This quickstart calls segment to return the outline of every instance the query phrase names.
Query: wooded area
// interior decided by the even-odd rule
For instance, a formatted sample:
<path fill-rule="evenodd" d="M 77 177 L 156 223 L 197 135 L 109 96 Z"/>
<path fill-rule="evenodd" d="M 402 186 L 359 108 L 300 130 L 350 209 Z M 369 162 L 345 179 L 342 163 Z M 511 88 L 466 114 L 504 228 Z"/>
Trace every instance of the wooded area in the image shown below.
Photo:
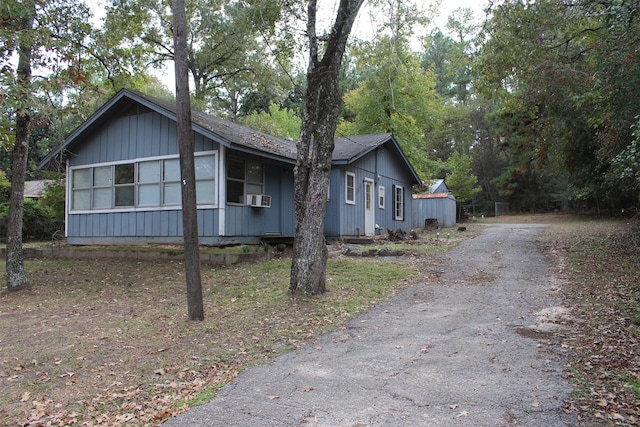
<path fill-rule="evenodd" d="M 375 35 L 365 40 L 358 32 L 349 38 L 337 83 L 343 95 L 336 135 L 392 132 L 424 181 L 444 177 L 460 204 L 476 214 L 491 214 L 495 202 L 508 202 L 511 212 L 574 211 L 618 215 L 636 212 L 640 198 L 640 135 L 637 104 L 640 74 L 637 48 L 640 36 L 637 1 L 623 0 L 573 2 L 508 0 L 489 3 L 483 16 L 473 16 L 470 10 L 460 9 L 451 14 L 444 29 L 435 26 L 432 12 L 419 2 L 373 2 Z M 109 2 L 101 17 L 93 17 L 87 4 L 62 0 L 44 2 L 8 0 L 0 4 L 0 78 L 1 138 L 0 167 L 12 183 L 19 181 L 22 167 L 14 165 L 11 154 L 20 148 L 25 118 L 30 128 L 25 179 L 50 178 L 53 173 L 37 170 L 37 162 L 107 99 L 124 87 L 173 100 L 162 74 L 174 58 L 170 8 L 161 0 L 128 0 Z M 192 107 L 285 138 L 299 139 L 303 119 L 308 71 L 303 59 L 309 47 L 307 3 L 272 0 L 186 0 L 186 12 L 189 25 L 187 66 L 193 83 Z M 331 40 L 329 29 L 318 26 L 317 39 L 321 57 Z M 25 60 L 33 70 L 33 78 L 25 79 Z M 31 58 L 22 55 L 25 42 L 31 46 Z M 2 196 L 5 203 L 15 190 Z M 33 26 L 25 25 L 33 14 Z"/>

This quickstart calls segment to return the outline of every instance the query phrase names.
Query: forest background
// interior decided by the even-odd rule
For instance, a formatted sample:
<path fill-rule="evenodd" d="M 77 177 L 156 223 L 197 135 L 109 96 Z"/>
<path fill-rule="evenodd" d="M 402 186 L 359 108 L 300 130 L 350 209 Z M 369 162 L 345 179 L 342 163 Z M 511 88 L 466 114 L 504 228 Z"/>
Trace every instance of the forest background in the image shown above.
<path fill-rule="evenodd" d="M 372 31 L 357 31 L 350 41 L 339 84 L 345 93 L 338 135 L 393 132 L 424 182 L 444 177 L 459 203 L 475 214 L 492 214 L 495 202 L 508 202 L 512 211 L 588 211 L 618 215 L 636 210 L 640 197 L 638 106 L 640 70 L 637 2 L 628 0 L 562 2 L 509 0 L 488 3 L 480 14 L 469 8 L 456 9 L 446 19 L 438 18 L 439 3 L 371 0 L 363 19 Z M 172 100 L 174 92 L 164 84 L 163 71 L 173 59 L 170 2 L 163 0 L 118 0 L 106 3 L 99 17 L 93 17 L 91 4 L 61 0 L 35 3 L 33 77 L 30 94 L 17 93 L 15 55 L 19 32 L 13 24 L 19 15 L 21 1 L 8 0 L 0 8 L 0 140 L 1 198 L 7 198 L 16 113 L 28 101 L 32 111 L 27 179 L 60 178 L 64 167 L 53 173 L 37 169 L 37 163 L 122 86 Z M 190 26 L 189 62 L 193 108 L 284 138 L 298 139 L 305 81 L 304 56 L 304 4 L 280 0 L 189 0 L 186 7 Z"/>

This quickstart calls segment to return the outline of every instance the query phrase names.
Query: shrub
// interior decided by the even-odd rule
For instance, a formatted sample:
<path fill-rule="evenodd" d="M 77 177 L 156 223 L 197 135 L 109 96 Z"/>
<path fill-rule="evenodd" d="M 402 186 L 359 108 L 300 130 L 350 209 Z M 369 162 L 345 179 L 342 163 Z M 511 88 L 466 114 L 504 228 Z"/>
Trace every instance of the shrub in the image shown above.
<path fill-rule="evenodd" d="M 47 184 L 42 198 L 40 201 L 42 205 L 50 210 L 53 215 L 53 219 L 57 221 L 64 221 L 65 217 L 65 198 L 66 192 L 64 179 Z"/>
<path fill-rule="evenodd" d="M 40 202 L 29 199 L 24 199 L 23 224 L 23 228 L 22 232 L 24 240 L 46 240 L 50 239 L 53 233 L 62 227 L 63 222 L 55 219 L 54 215 L 50 209 L 42 205 Z M 6 241 L 9 204 L 4 202 L 0 207 L 0 230 L 2 238 Z"/>

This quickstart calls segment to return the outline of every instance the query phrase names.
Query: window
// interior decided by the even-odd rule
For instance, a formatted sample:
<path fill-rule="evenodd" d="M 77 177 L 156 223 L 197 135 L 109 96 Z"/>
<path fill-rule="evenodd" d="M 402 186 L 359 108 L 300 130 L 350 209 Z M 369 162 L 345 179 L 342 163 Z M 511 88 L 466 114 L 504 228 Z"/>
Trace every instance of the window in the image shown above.
<path fill-rule="evenodd" d="M 263 164 L 255 161 L 243 159 L 238 157 L 229 156 L 227 164 L 227 203 L 245 204 L 245 195 L 250 194 L 264 194 L 264 168 Z"/>
<path fill-rule="evenodd" d="M 355 204 L 355 174 L 350 172 L 346 172 L 345 177 L 345 202 L 351 204 Z"/>
<path fill-rule="evenodd" d="M 134 196 L 135 192 L 134 181 L 134 163 L 122 164 L 115 165 L 115 207 L 125 207 L 134 206 Z"/>
<path fill-rule="evenodd" d="M 384 186 L 379 186 L 378 197 L 378 206 L 380 209 L 384 209 L 385 207 L 385 190 Z"/>
<path fill-rule="evenodd" d="M 161 177 L 160 161 L 154 161 L 139 162 L 138 166 L 138 206 L 159 206 L 161 203 L 160 193 L 161 183 L 160 177 Z"/>
<path fill-rule="evenodd" d="M 215 160 L 215 156 L 197 156 L 195 159 L 196 193 L 197 203 L 211 205 L 215 204 L 216 198 L 216 188 L 215 181 L 216 175 Z"/>
<path fill-rule="evenodd" d="M 97 209 L 111 208 L 112 204 L 112 195 L 113 191 L 112 184 L 112 166 L 106 166 L 102 167 L 97 167 L 93 169 L 93 191 L 92 208 Z"/>
<path fill-rule="evenodd" d="M 176 206 L 181 204 L 181 182 L 179 158 L 175 156 L 169 158 L 142 160 L 136 162 L 94 166 L 71 170 L 71 210 L 101 210 L 117 208 L 136 208 Z M 196 194 L 198 205 L 214 205 L 216 200 L 215 170 L 216 154 L 209 152 L 195 156 L 196 178 Z"/>
<path fill-rule="evenodd" d="M 398 220 L 403 221 L 405 213 L 404 192 L 404 187 L 393 185 L 393 210 L 394 220 Z"/>
<path fill-rule="evenodd" d="M 72 196 L 71 209 L 78 210 L 90 209 L 91 205 L 91 169 L 80 169 L 72 171 L 71 185 L 72 187 Z"/>
<path fill-rule="evenodd" d="M 163 190 L 162 195 L 162 200 L 164 205 L 181 205 L 181 185 L 180 164 L 179 159 L 172 158 L 174 159 L 167 159 L 162 162 L 162 186 Z"/>

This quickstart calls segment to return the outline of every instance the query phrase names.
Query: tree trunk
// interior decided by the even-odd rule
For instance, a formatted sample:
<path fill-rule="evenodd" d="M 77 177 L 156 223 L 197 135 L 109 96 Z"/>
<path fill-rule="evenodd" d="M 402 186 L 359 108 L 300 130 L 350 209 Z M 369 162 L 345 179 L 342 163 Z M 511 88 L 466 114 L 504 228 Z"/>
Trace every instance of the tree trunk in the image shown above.
<path fill-rule="evenodd" d="M 29 40 L 29 34 L 33 27 L 33 22 L 35 14 L 35 5 L 29 2 L 26 6 L 26 12 L 20 23 L 20 38 L 18 50 L 17 84 L 23 94 L 22 98 L 23 102 L 16 112 L 16 125 L 15 144 L 13 149 L 12 162 L 11 188 L 7 229 L 6 263 L 7 283 L 8 290 L 15 291 L 30 287 L 24 267 L 22 237 L 24 199 L 24 189 L 28 152 L 28 145 L 31 127 L 31 120 L 29 108 L 29 100 L 31 93 L 31 63 L 32 49 Z"/>
<path fill-rule="evenodd" d="M 360 7 L 364 0 L 341 0 L 330 35 L 324 47 L 319 46 L 320 41 L 316 33 L 317 0 L 310 0 L 308 6 L 307 34 L 309 41 L 309 61 L 307 73 L 307 85 L 300 137 L 297 146 L 297 160 L 294 172 L 294 206 L 296 222 L 289 293 L 293 294 L 299 292 L 309 295 L 320 294 L 326 292 L 326 265 L 328 253 L 324 236 L 324 220 L 335 133 L 340 109 L 341 96 L 338 84 L 340 68 L 348 37 Z M 324 52 L 320 60 L 319 52 Z"/>
<path fill-rule="evenodd" d="M 174 59 L 175 63 L 176 85 L 176 96 L 177 136 L 179 148 L 182 186 L 182 208 L 184 252 L 188 309 L 188 319 L 194 321 L 204 319 L 203 301 L 202 297 L 197 214 L 193 133 L 191 123 L 191 113 L 188 77 L 187 45 L 186 41 L 187 29 L 185 6 L 185 0 L 173 0 L 174 41 L 175 47 Z"/>

